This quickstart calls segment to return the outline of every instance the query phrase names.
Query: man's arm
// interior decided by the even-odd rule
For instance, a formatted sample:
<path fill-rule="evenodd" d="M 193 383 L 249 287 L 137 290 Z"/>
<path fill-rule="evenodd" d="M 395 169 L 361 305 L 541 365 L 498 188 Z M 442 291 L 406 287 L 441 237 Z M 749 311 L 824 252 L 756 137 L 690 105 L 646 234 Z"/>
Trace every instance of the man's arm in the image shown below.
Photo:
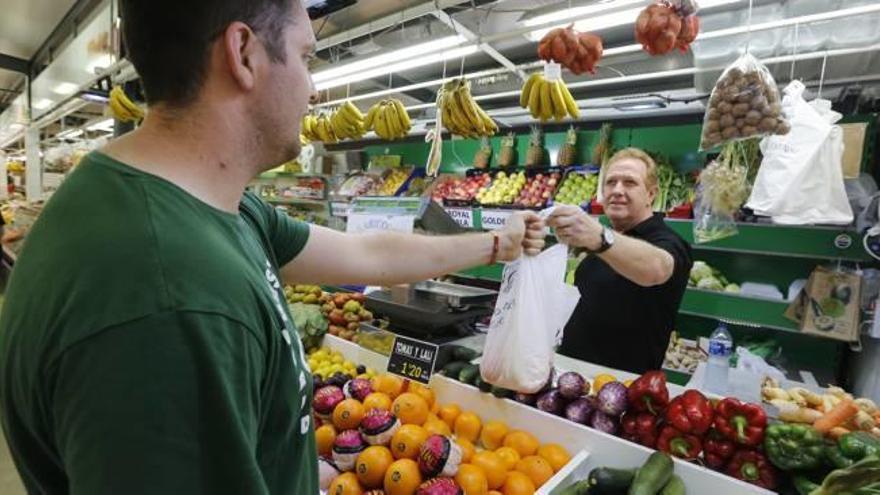
<path fill-rule="evenodd" d="M 669 280 L 673 273 L 675 265 L 674 257 L 665 250 L 638 239 L 615 233 L 615 241 L 612 248 L 597 255 L 615 271 L 631 281 L 643 287 L 659 286 Z M 560 241 L 572 246 L 596 250 L 601 244 L 602 225 L 578 208 L 559 207 L 548 220 L 549 225 L 556 229 L 556 234 Z"/>
<path fill-rule="evenodd" d="M 389 285 L 423 280 L 491 262 L 494 246 L 494 235 L 490 233 L 447 236 L 430 236 L 393 233 L 345 234 L 321 227 L 311 226 L 308 241 L 302 251 L 291 261 L 281 268 L 282 279 L 288 283 Z M 528 212 L 511 215 L 505 227 L 498 232 L 499 242 L 498 261 L 510 261 L 519 257 L 523 251 L 530 255 L 538 254 L 544 245 L 543 221 L 535 214 Z"/>

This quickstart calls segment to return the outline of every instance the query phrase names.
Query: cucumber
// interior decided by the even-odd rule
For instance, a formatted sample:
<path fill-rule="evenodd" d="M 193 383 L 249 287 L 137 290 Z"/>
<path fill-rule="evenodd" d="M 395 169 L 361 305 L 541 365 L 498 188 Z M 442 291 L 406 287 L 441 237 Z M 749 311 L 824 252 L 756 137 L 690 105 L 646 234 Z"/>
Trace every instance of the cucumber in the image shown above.
<path fill-rule="evenodd" d="M 479 365 L 473 364 L 469 364 L 462 368 L 458 376 L 458 380 L 463 383 L 471 385 L 475 384 L 476 378 L 480 376 Z"/>
<path fill-rule="evenodd" d="M 465 366 L 467 366 L 467 363 L 461 362 L 450 362 L 443 367 L 441 371 L 442 374 L 452 378 L 457 379 L 460 373 Z"/>
<path fill-rule="evenodd" d="M 686 495 L 686 489 L 684 483 L 679 476 L 673 474 L 671 478 L 667 484 L 663 488 L 660 492 L 660 495 Z"/>
<path fill-rule="evenodd" d="M 478 374 L 473 384 L 478 388 L 481 392 L 488 393 L 492 390 L 493 386 L 489 383 L 484 381 L 480 375 Z"/>
<path fill-rule="evenodd" d="M 604 467 L 599 467 L 593 469 L 589 474 L 588 479 L 591 490 L 590 495 L 622 495 L 626 494 L 632 483 L 636 474 L 636 469 L 619 469 Z"/>
<path fill-rule="evenodd" d="M 452 353 L 453 359 L 457 361 L 462 361 L 469 362 L 479 356 L 478 352 L 472 349 L 462 346 L 455 346 Z"/>
<path fill-rule="evenodd" d="M 490 390 L 490 393 L 496 397 L 501 398 L 507 398 L 512 397 L 513 393 L 512 391 L 504 388 L 493 385 Z"/>
<path fill-rule="evenodd" d="M 660 452 L 654 452 L 649 457 L 643 466 L 639 469 L 634 478 L 633 482 L 628 491 L 628 495 L 657 495 L 669 481 L 673 474 L 674 465 L 672 460 L 667 454 Z"/>
<path fill-rule="evenodd" d="M 558 495 L 591 495 L 596 492 L 591 491 L 589 481 L 587 480 L 581 480 L 570 485 L 558 493 Z"/>

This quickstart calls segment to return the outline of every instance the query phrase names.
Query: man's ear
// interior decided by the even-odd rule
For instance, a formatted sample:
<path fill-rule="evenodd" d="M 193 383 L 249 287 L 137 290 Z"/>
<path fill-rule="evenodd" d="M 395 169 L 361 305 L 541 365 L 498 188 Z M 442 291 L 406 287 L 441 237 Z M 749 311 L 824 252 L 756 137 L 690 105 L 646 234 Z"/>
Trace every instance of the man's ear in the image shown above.
<path fill-rule="evenodd" d="M 258 38 L 251 28 L 247 24 L 236 21 L 227 26 L 221 37 L 226 64 L 229 74 L 242 90 L 249 91 L 254 88 L 256 80 L 255 68 L 260 46 Z"/>

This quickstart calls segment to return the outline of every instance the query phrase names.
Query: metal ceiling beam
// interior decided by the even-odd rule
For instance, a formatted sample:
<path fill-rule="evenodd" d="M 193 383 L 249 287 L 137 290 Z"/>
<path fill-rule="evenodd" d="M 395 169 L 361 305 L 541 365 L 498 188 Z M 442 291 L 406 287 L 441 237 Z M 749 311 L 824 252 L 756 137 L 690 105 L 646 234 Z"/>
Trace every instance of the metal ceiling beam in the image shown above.
<path fill-rule="evenodd" d="M 29 62 L 26 60 L 6 54 L 0 52 L 0 68 L 9 70 L 27 75 L 29 72 Z"/>
<path fill-rule="evenodd" d="M 520 69 L 510 60 L 489 44 L 481 41 L 481 37 L 454 19 L 444 11 L 438 10 L 433 10 L 432 15 L 445 24 L 453 29 L 457 33 L 463 36 L 469 41 L 474 42 L 479 48 L 482 51 L 491 57 L 500 64 L 518 76 L 523 81 L 527 80 L 524 72 Z"/>
<path fill-rule="evenodd" d="M 316 50 L 320 51 L 370 34 L 381 30 L 431 14 L 435 11 L 456 6 L 465 3 L 469 3 L 469 0 L 431 0 L 409 8 L 405 8 L 399 12 L 368 22 L 317 41 Z"/>
<path fill-rule="evenodd" d="M 29 76 L 33 79 L 51 62 L 58 48 L 68 40 L 74 38 L 79 32 L 81 23 L 90 17 L 98 6 L 107 0 L 76 0 L 61 20 L 34 54 L 30 61 Z"/>

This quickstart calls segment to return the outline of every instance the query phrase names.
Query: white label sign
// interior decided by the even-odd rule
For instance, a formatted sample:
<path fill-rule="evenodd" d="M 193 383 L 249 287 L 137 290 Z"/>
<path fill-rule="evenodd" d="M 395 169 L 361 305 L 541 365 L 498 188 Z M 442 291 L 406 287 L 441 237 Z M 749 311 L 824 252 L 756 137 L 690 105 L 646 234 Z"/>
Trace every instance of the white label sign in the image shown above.
<path fill-rule="evenodd" d="M 350 213 L 351 207 L 351 203 L 339 202 L 332 202 L 331 205 L 331 211 L 333 216 L 342 217 L 347 217 Z"/>
<path fill-rule="evenodd" d="M 474 227 L 473 212 L 472 208 L 445 208 L 446 213 L 461 226 L 469 229 Z"/>
<path fill-rule="evenodd" d="M 352 213 L 348 216 L 346 232 L 351 233 L 376 232 L 379 231 L 391 231 L 405 233 L 412 233 L 414 228 L 415 216 L 411 215 L 382 215 L 359 213 Z"/>
<path fill-rule="evenodd" d="M 488 230 L 494 230 L 503 228 L 507 220 L 513 213 L 513 211 L 507 210 L 482 210 L 482 228 Z"/>

